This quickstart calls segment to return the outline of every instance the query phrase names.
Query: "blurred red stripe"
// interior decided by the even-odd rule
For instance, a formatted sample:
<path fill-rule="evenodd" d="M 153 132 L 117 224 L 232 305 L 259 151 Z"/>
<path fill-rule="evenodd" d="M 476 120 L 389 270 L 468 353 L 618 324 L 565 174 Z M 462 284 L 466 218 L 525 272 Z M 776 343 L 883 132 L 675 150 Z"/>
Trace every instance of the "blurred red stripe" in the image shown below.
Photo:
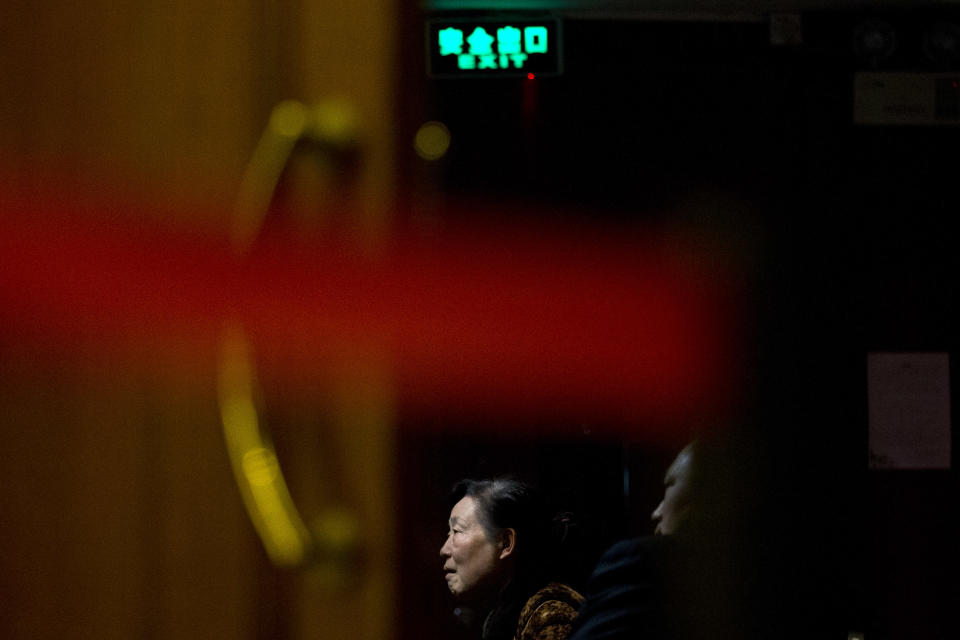
<path fill-rule="evenodd" d="M 719 282 L 682 266 L 685 261 L 652 238 L 556 229 L 474 227 L 427 239 L 400 233 L 374 252 L 364 252 L 344 239 L 313 243 L 273 238 L 242 260 L 233 257 L 225 240 L 198 236 L 185 231 L 129 229 L 102 219 L 137 219 L 133 210 L 98 219 L 19 208 L 19 213 L 4 214 L 0 242 L 0 333 L 68 355 L 78 339 L 96 348 L 125 350 L 144 364 L 190 345 L 210 354 L 223 321 L 237 316 L 252 332 L 269 381 L 306 393 L 351 359 L 372 358 L 388 366 L 401 404 L 407 411 L 510 411 L 532 416 L 590 415 L 616 421 L 676 419 L 719 408 L 728 398 L 737 372 L 733 363 L 735 310 Z"/>

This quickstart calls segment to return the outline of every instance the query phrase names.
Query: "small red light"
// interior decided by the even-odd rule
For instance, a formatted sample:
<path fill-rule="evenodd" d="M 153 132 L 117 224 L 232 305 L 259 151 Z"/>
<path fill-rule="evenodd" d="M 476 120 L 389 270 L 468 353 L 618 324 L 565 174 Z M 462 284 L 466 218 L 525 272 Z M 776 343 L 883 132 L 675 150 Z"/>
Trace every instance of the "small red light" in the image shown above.
<path fill-rule="evenodd" d="M 534 80 L 535 78 L 535 74 L 533 73 L 528 73 L 527 75 L 527 79 L 530 80 Z"/>

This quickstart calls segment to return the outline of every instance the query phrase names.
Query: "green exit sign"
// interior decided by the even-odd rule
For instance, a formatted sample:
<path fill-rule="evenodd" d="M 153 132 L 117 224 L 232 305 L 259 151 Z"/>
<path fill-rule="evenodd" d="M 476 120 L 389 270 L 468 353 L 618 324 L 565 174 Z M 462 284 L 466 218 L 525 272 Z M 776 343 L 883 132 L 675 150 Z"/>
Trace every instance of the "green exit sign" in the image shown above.
<path fill-rule="evenodd" d="M 427 24 L 428 72 L 431 77 L 529 77 L 557 75 L 562 71 L 560 22 L 556 18 L 541 19 L 519 18 L 514 19 L 462 18 L 430 20 Z"/>

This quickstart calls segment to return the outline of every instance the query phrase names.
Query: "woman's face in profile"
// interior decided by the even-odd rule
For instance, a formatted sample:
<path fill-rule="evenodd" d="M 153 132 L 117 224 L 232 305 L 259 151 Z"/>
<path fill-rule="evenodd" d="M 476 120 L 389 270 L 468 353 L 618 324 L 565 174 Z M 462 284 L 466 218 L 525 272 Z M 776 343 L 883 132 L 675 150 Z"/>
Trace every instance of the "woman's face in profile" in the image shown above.
<path fill-rule="evenodd" d="M 473 498 L 468 496 L 461 499 L 452 509 L 450 514 L 448 535 L 439 553 L 444 561 L 443 567 L 448 588 L 458 598 L 470 599 L 479 596 L 486 592 L 486 586 L 496 581 L 498 570 L 500 551 L 499 546 L 488 539 L 485 531 L 477 518 L 477 506 Z"/>

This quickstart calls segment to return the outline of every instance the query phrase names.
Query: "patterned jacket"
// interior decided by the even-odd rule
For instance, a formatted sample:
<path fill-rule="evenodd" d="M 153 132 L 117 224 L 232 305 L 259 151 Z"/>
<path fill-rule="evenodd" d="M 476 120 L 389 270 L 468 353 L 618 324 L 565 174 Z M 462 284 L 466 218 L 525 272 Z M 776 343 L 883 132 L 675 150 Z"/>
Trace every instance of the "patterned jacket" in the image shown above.
<path fill-rule="evenodd" d="M 551 583 L 538 591 L 528 600 L 521 611 L 514 640 L 565 640 L 570 632 L 583 598 L 579 593 L 566 585 L 558 583 Z"/>

